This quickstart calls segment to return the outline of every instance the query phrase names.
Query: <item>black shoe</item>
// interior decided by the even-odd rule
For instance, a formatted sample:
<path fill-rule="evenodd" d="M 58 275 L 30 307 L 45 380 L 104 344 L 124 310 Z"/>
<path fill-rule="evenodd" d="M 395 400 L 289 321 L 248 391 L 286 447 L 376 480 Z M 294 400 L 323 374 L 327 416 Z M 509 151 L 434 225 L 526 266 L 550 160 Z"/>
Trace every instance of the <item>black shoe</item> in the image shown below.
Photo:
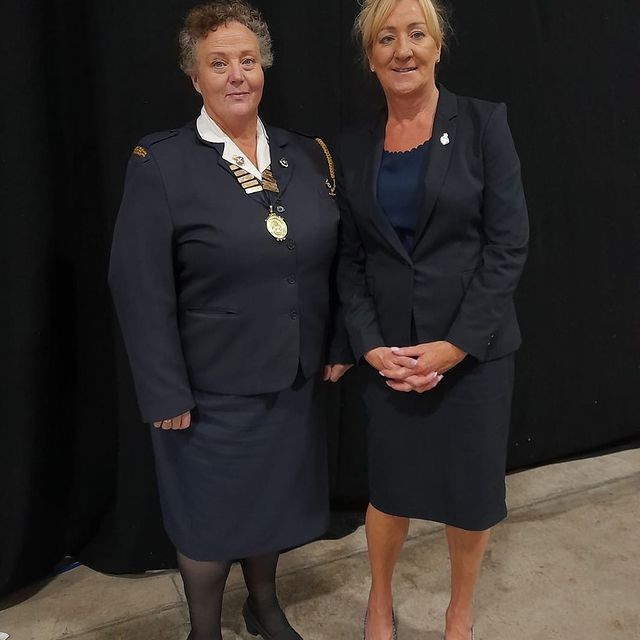
<path fill-rule="evenodd" d="M 287 620 L 287 626 L 275 634 L 269 634 L 263 627 L 260 622 L 251 610 L 247 601 L 245 601 L 242 611 L 247 630 L 251 635 L 256 636 L 260 635 L 265 640 L 304 640 L 290 625 Z"/>

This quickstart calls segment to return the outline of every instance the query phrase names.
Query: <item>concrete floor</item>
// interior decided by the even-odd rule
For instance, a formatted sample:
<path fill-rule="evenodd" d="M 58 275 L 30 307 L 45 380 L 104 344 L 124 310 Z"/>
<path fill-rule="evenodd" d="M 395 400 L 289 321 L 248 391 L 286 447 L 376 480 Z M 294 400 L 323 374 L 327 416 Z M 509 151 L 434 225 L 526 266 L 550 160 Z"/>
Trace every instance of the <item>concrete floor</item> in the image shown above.
<path fill-rule="evenodd" d="M 593 459 L 555 465 L 510 476 L 508 480 L 510 518 L 495 529 L 478 590 L 476 640 L 640 640 L 640 449 Z M 28 598 L 0 599 L 0 631 L 9 634 L 9 640 L 183 640 L 187 633 L 187 616 L 179 577 L 173 572 L 141 576 L 111 577 L 80 567 L 43 584 Z M 279 591 L 288 616 L 306 640 L 343 640 L 360 638 L 368 584 L 364 534 L 361 529 L 343 540 L 319 542 L 283 556 L 280 566 Z M 442 640 L 442 619 L 447 600 L 448 570 L 446 549 L 441 526 L 419 522 L 413 524 L 394 580 L 400 640 Z M 235 567 L 229 579 L 224 606 L 225 640 L 249 639 L 239 613 L 246 594 Z"/>

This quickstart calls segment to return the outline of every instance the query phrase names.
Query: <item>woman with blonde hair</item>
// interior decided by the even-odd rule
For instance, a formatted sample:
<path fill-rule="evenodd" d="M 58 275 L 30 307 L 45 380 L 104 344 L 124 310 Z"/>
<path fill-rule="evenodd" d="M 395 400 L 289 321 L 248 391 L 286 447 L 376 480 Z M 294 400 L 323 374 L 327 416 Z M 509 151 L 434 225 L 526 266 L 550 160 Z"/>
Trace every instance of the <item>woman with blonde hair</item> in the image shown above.
<path fill-rule="evenodd" d="M 391 585 L 394 568 L 406 537 L 410 517 L 445 523 L 451 566 L 451 594 L 445 617 L 445 640 L 468 640 L 474 636 L 472 605 L 474 589 L 491 528 L 506 516 L 504 481 L 515 353 L 522 341 L 512 299 L 527 255 L 528 221 L 518 159 L 507 122 L 505 105 L 455 95 L 436 82 L 435 72 L 444 44 L 445 22 L 441 8 L 432 0 L 364 0 L 355 23 L 369 70 L 377 77 L 386 97 L 386 108 L 378 119 L 343 133 L 336 148 L 342 229 L 338 285 L 349 336 L 356 358 L 366 361 L 365 403 L 369 413 L 367 430 L 370 498 L 366 522 L 371 581 L 365 625 L 365 640 L 386 640 L 397 635 Z"/>

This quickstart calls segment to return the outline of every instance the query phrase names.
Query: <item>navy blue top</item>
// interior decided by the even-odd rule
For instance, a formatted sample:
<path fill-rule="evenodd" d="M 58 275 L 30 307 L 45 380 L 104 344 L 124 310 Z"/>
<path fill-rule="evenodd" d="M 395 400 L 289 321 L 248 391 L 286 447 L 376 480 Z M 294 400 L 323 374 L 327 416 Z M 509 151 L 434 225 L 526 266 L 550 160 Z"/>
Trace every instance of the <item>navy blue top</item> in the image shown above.
<path fill-rule="evenodd" d="M 418 220 L 418 215 L 422 205 L 424 192 L 424 172 L 429 146 L 429 140 L 417 147 L 405 152 L 383 152 L 377 185 L 377 198 L 381 207 L 409 254 L 413 250 L 415 232 Z"/>

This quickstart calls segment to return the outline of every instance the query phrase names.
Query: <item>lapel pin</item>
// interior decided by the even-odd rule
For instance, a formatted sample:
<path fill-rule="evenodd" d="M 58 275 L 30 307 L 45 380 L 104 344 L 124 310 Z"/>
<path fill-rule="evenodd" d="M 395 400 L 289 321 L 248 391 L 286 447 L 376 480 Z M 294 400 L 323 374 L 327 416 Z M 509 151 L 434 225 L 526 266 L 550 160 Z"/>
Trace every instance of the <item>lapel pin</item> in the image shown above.
<path fill-rule="evenodd" d="M 288 168 L 289 166 L 288 160 L 285 158 L 281 158 L 280 161 L 281 166 L 285 168 Z"/>
<path fill-rule="evenodd" d="M 444 146 L 448 145 L 450 143 L 450 139 L 448 133 L 445 132 L 440 139 L 440 143 Z"/>
<path fill-rule="evenodd" d="M 244 157 L 237 155 L 232 158 L 234 162 L 237 166 L 241 167 L 243 166 L 245 162 Z"/>

